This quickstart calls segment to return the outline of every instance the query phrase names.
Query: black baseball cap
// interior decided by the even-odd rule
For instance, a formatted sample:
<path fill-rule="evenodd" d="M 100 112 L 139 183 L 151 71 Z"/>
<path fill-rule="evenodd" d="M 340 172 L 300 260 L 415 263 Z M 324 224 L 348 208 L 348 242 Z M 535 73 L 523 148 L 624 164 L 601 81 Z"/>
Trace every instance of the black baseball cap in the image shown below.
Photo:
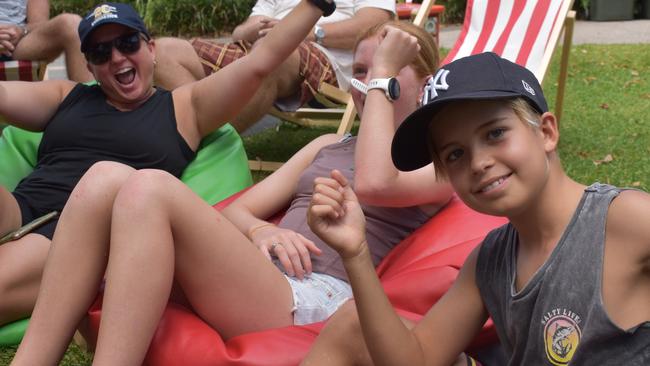
<path fill-rule="evenodd" d="M 524 67 L 514 63 L 491 52 L 486 52 L 458 59 L 440 68 L 435 76 L 427 81 L 421 107 L 407 117 L 397 130 L 392 142 L 391 152 L 393 162 L 398 169 L 404 171 L 412 171 L 427 165 L 432 162 L 428 144 L 429 135 L 428 128 L 435 115 L 449 102 L 463 100 L 486 100 L 522 97 L 536 110 L 541 114 L 549 110 L 540 85 L 533 73 Z"/>
<path fill-rule="evenodd" d="M 84 17 L 79 24 L 78 31 L 81 43 L 81 51 L 85 53 L 88 47 L 91 33 L 100 26 L 106 24 L 114 23 L 123 25 L 133 29 L 143 34 L 150 39 L 149 33 L 142 19 L 136 10 L 130 4 L 107 2 L 97 6 Z"/>

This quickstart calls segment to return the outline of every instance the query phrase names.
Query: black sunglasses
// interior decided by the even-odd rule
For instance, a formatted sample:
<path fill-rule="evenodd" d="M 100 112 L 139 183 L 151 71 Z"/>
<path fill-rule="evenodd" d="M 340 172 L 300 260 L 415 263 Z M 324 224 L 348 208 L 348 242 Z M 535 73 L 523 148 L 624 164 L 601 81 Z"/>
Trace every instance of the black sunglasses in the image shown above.
<path fill-rule="evenodd" d="M 100 65 L 106 63 L 111 58 L 112 52 L 112 48 L 115 47 L 120 53 L 128 55 L 133 54 L 139 50 L 141 45 L 140 40 L 141 34 L 137 32 L 131 33 L 120 36 L 110 41 L 98 43 L 89 47 L 87 51 L 84 54 L 87 61 L 95 65 Z M 143 35 L 143 39 L 147 40 Z"/>

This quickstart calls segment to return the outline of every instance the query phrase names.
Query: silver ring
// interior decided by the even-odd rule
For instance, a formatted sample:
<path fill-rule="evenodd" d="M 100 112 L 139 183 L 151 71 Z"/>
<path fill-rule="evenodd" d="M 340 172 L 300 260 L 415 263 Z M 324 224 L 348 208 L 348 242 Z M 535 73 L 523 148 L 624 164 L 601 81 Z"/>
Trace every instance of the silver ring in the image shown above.
<path fill-rule="evenodd" d="M 277 242 L 276 242 L 272 244 L 269 249 L 270 251 L 274 251 L 274 248 L 279 245 L 281 245 L 281 243 Z"/>

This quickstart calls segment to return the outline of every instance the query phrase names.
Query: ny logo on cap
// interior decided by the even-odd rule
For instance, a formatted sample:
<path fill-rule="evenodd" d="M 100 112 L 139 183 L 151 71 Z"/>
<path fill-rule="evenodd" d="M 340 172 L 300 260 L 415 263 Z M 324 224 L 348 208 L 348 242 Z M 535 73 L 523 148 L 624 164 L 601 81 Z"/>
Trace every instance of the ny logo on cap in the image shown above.
<path fill-rule="evenodd" d="M 426 105 L 438 96 L 437 90 L 448 90 L 449 86 L 446 79 L 450 72 L 450 70 L 440 69 L 434 77 L 429 78 L 424 88 L 424 93 L 422 98 L 421 105 Z"/>
<path fill-rule="evenodd" d="M 536 94 L 534 90 L 528 83 L 523 80 L 522 79 L 522 83 L 525 90 L 532 95 L 535 96 Z"/>

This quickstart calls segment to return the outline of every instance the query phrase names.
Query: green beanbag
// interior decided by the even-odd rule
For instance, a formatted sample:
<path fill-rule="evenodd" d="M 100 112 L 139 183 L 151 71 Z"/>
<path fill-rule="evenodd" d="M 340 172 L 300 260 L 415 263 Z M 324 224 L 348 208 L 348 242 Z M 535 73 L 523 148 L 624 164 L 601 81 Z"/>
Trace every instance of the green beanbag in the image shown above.
<path fill-rule="evenodd" d="M 231 125 L 226 124 L 203 139 L 201 143 L 196 157 L 185 170 L 181 178 L 193 191 L 211 205 L 251 185 L 252 181 L 247 159 L 241 139 L 235 130 Z M 13 190 L 20 180 L 31 172 L 36 163 L 37 152 L 41 137 L 41 133 L 30 132 L 11 126 L 4 128 L 0 137 L 0 184 L 9 190 Z"/>
<path fill-rule="evenodd" d="M 25 331 L 28 325 L 29 319 L 23 319 L 8 324 L 4 326 L 0 327 L 0 346 L 9 346 L 16 345 L 20 343 L 23 337 Z"/>
<path fill-rule="evenodd" d="M 248 159 L 240 136 L 230 124 L 226 124 L 219 129 L 211 133 L 202 140 L 196 157 L 183 172 L 181 180 L 189 186 L 192 190 L 209 204 L 213 205 L 241 190 L 252 185 L 252 179 L 248 165 Z"/>
<path fill-rule="evenodd" d="M 232 125 L 226 124 L 203 139 L 199 147 L 196 158 L 186 168 L 181 178 L 190 188 L 208 203 L 212 205 L 251 185 L 252 180 L 242 140 Z M 21 179 L 31 172 L 36 164 L 37 151 L 41 138 L 41 133 L 30 132 L 10 126 L 2 130 L 0 138 L 0 184 L 10 191 L 14 189 Z M 29 319 L 25 319 L 0 327 L 0 346 L 13 345 L 20 343 Z"/>
<path fill-rule="evenodd" d="M 41 138 L 41 134 L 20 129 L 10 126 L 3 129 L 0 138 L 0 184 L 10 191 L 14 189 L 20 180 L 31 172 L 36 164 L 37 151 Z"/>

